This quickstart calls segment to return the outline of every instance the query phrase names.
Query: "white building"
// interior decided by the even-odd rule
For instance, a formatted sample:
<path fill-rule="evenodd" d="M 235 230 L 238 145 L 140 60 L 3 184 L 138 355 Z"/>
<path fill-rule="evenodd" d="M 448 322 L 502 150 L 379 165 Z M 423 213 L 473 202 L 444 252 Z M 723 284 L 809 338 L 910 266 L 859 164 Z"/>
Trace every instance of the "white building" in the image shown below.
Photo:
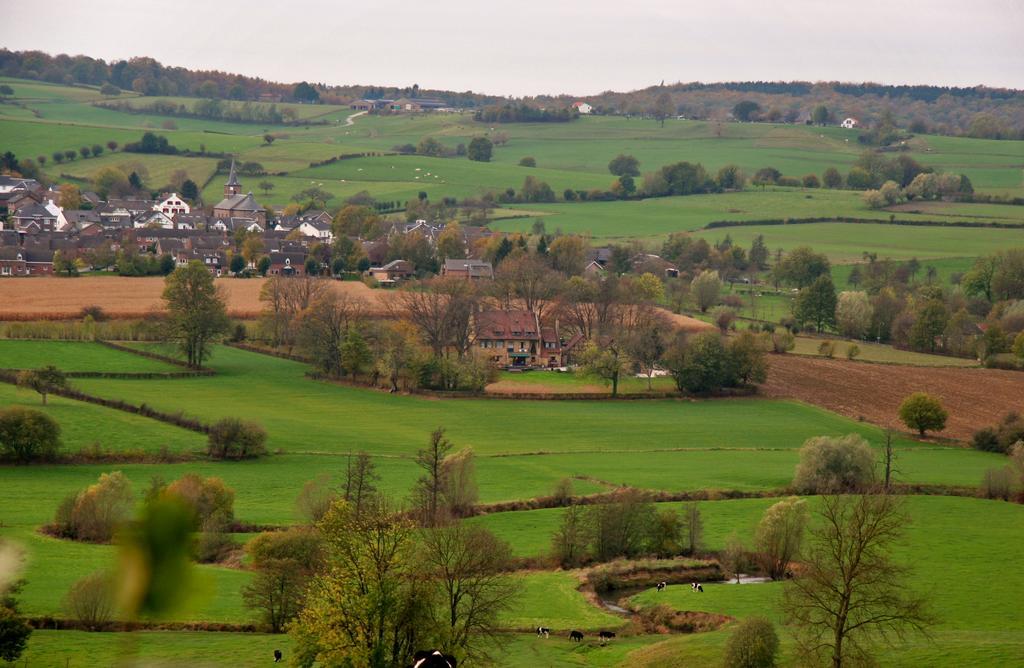
<path fill-rule="evenodd" d="M 848 117 L 841 122 L 841 127 L 845 128 L 850 129 L 856 128 L 859 124 L 857 119 L 850 117 Z"/>
<path fill-rule="evenodd" d="M 581 114 L 591 114 L 593 110 L 593 106 L 583 101 L 578 101 L 573 103 L 573 108 L 577 110 Z"/>
<path fill-rule="evenodd" d="M 176 192 L 171 194 L 165 199 L 155 204 L 152 210 L 161 212 L 166 215 L 172 217 L 178 214 L 190 214 L 190 206 Z"/>

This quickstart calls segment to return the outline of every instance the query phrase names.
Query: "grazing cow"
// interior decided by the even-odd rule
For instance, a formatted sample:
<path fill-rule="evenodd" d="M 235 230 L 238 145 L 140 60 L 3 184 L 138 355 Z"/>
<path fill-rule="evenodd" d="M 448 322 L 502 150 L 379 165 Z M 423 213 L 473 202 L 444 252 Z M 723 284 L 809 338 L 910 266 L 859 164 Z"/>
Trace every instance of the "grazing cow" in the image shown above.
<path fill-rule="evenodd" d="M 599 631 L 599 637 L 602 643 L 603 644 L 608 641 L 612 640 L 616 636 L 615 632 L 607 631 Z"/>
<path fill-rule="evenodd" d="M 666 586 L 667 588 L 667 583 L 663 581 L 656 585 L 656 588 L 658 592 L 662 591 Z"/>
<path fill-rule="evenodd" d="M 697 586 L 697 590 L 699 593 L 703 593 L 704 590 L 703 589 L 702 585 L 698 583 Z"/>
<path fill-rule="evenodd" d="M 571 641 L 581 642 L 584 637 L 583 633 L 576 630 L 572 630 L 569 635 Z"/>
<path fill-rule="evenodd" d="M 410 668 L 457 668 L 457 659 L 453 656 L 444 654 L 440 651 L 435 649 L 416 652 L 414 656 L 414 662 Z"/>
<path fill-rule="evenodd" d="M 280 649 L 275 649 L 273 653 L 274 658 L 274 662 L 277 663 L 281 662 L 283 655 Z"/>
<path fill-rule="evenodd" d="M 539 637 L 543 636 L 544 638 L 548 638 L 550 633 L 550 629 L 546 627 L 541 627 L 536 628 L 537 636 Z"/>

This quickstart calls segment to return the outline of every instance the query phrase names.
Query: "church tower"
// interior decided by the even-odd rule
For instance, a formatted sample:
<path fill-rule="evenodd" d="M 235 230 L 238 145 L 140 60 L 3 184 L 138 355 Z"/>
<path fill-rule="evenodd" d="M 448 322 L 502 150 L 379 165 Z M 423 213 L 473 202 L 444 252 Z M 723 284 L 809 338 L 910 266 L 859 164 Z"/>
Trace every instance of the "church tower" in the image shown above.
<path fill-rule="evenodd" d="M 226 198 L 241 194 L 242 187 L 237 176 L 234 159 L 232 159 L 228 180 L 224 187 L 224 197 Z"/>

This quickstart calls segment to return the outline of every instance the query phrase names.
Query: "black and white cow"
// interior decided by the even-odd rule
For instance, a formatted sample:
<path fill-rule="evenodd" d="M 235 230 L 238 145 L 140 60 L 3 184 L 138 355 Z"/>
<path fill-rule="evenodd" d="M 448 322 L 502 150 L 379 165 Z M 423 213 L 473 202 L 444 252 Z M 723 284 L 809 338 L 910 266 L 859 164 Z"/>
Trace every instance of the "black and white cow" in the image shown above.
<path fill-rule="evenodd" d="M 410 668 L 457 668 L 457 659 L 453 656 L 444 654 L 438 650 L 423 650 L 415 653 L 414 658 L 414 662 Z"/>
<path fill-rule="evenodd" d="M 663 581 L 659 582 L 656 586 L 657 591 L 660 592 L 667 587 L 667 582 Z"/>
<path fill-rule="evenodd" d="M 538 637 L 548 638 L 550 633 L 550 628 L 539 626 L 536 630 Z"/>
<path fill-rule="evenodd" d="M 603 644 L 608 641 L 616 637 L 615 632 L 609 631 L 599 631 L 599 638 Z"/>
<path fill-rule="evenodd" d="M 278 663 L 282 661 L 283 655 L 281 650 L 279 649 L 275 649 L 273 653 L 274 661 L 274 663 Z"/>

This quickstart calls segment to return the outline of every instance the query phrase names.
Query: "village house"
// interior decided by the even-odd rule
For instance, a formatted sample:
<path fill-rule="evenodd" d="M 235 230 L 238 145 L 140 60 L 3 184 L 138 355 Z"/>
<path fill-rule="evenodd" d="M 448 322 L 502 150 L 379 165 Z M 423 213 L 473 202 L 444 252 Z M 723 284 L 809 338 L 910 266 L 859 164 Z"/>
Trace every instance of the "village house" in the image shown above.
<path fill-rule="evenodd" d="M 567 353 L 571 346 L 563 345 L 556 322 L 555 327 L 542 327 L 536 312 L 521 310 L 489 310 L 478 313 L 474 318 L 474 343 L 496 366 L 506 368 L 556 368 L 565 366 Z"/>
<path fill-rule="evenodd" d="M 491 279 L 494 277 L 493 268 L 490 262 L 468 259 L 447 259 L 442 267 L 442 276 L 472 280 Z"/>
<path fill-rule="evenodd" d="M 393 112 L 401 113 L 406 112 L 416 113 L 418 112 L 439 110 L 447 106 L 441 100 L 429 98 L 400 98 L 389 103 L 388 108 Z"/>
<path fill-rule="evenodd" d="M 855 128 L 860 124 L 856 118 L 848 117 L 841 122 L 841 127 L 848 129 L 853 129 Z"/>
<path fill-rule="evenodd" d="M 282 252 L 276 251 L 269 254 L 271 264 L 267 275 L 300 276 L 304 275 L 306 253 L 302 252 Z"/>
<path fill-rule="evenodd" d="M 578 101 L 573 103 L 572 107 L 576 110 L 581 114 L 591 114 L 593 111 L 593 106 L 588 103 L 584 101 Z"/>
<path fill-rule="evenodd" d="M 188 214 L 192 211 L 190 205 L 181 198 L 175 191 L 166 196 L 165 199 L 154 205 L 154 210 L 159 211 L 173 219 L 180 214 Z"/>
<path fill-rule="evenodd" d="M 31 202 L 38 203 L 42 201 L 43 186 L 37 180 L 0 175 L 0 208 L 7 212 L 15 211 Z"/>
<path fill-rule="evenodd" d="M 18 209 L 11 217 L 15 230 L 27 234 L 33 234 L 41 232 L 51 232 L 56 230 L 60 209 L 50 201 L 48 205 L 32 202 Z"/>
<path fill-rule="evenodd" d="M 370 276 L 376 280 L 382 286 L 387 287 L 395 285 L 399 281 L 407 279 L 413 276 L 415 272 L 413 264 L 406 260 L 397 259 L 390 262 L 385 265 L 376 267 L 371 267 L 368 271 Z"/>

